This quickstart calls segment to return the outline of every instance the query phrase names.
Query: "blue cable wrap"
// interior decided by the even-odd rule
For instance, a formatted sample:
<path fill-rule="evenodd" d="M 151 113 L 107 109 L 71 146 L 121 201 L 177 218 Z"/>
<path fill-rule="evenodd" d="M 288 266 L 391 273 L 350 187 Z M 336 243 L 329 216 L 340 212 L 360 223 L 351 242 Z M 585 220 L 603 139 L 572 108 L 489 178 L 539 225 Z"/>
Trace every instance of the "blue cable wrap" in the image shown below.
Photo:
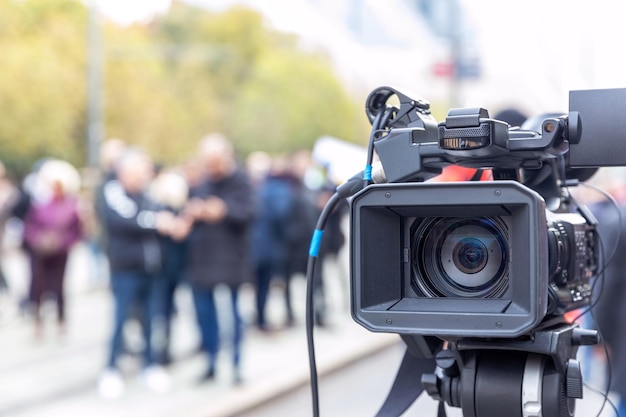
<path fill-rule="evenodd" d="M 323 233 L 323 230 L 317 229 L 316 229 L 313 234 L 311 241 L 309 252 L 309 256 L 316 257 L 318 256 L 319 251 L 322 237 Z"/>
<path fill-rule="evenodd" d="M 367 164 L 365 168 L 363 174 L 363 179 L 367 181 L 371 181 L 372 179 L 372 165 Z"/>

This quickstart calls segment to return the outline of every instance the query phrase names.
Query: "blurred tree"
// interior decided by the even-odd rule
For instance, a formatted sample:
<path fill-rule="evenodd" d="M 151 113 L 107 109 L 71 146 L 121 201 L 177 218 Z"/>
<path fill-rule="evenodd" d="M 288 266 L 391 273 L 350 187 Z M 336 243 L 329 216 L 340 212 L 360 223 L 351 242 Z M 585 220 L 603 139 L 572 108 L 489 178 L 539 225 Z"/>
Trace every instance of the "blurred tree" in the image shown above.
<path fill-rule="evenodd" d="M 221 131 L 232 137 L 240 150 L 246 153 L 258 149 L 276 152 L 311 146 L 320 135 L 329 134 L 353 141 L 366 141 L 368 127 L 360 107 L 350 99 L 334 74 L 332 68 L 323 55 L 303 52 L 294 36 L 280 33 L 265 27 L 262 16 L 248 9 L 237 7 L 217 15 L 180 2 L 174 2 L 170 12 L 152 23 L 149 27 L 167 59 L 165 68 L 172 94 L 189 102 L 173 107 L 181 110 L 177 118 L 187 121 L 185 127 L 174 134 L 178 141 L 179 148 L 195 150 L 195 145 L 201 136 L 211 131 Z M 172 149 L 165 155 L 175 155 L 176 151 Z"/>
<path fill-rule="evenodd" d="M 361 108 L 355 106 L 325 62 L 320 57 L 313 55 L 307 56 L 292 49 L 276 49 L 263 57 L 255 68 L 253 73 L 243 86 L 241 93 L 233 106 L 232 128 L 227 130 L 240 142 L 243 149 L 247 151 L 262 148 L 267 151 L 276 152 L 307 147 L 311 147 L 315 140 L 323 135 L 329 135 L 348 140 L 364 143 L 367 137 L 367 121 Z"/>
<path fill-rule="evenodd" d="M 151 22 L 122 26 L 106 21 L 104 28 L 104 129 L 106 137 L 116 137 L 143 146 L 163 163 L 174 163 L 194 153 L 198 139 L 211 131 L 221 131 L 232 137 L 239 149 L 244 152 L 260 149 L 276 152 L 311 146 L 317 137 L 327 134 L 362 143 L 366 142 L 368 126 L 360 105 L 353 102 L 338 81 L 329 63 L 322 54 L 303 51 L 295 37 L 272 30 L 265 25 L 261 15 L 246 8 L 234 8 L 222 13 L 214 13 L 188 5 L 180 1 L 174 1 L 170 12 Z M 62 157 L 78 165 L 85 163 L 87 10 L 82 0 L 0 0 L 0 64 L 0 158 L 14 168 L 28 169 L 36 159 L 46 156 Z"/>
<path fill-rule="evenodd" d="M 29 169 L 33 161 L 40 157 L 52 155 L 65 158 L 75 163 L 80 162 L 83 154 L 82 130 L 84 126 L 85 74 L 85 31 L 86 11 L 82 4 L 74 0 L 30 0 L 26 1 L 0 1 L 0 61 L 2 68 L 0 75 L 0 156 L 12 170 L 22 173 Z"/>

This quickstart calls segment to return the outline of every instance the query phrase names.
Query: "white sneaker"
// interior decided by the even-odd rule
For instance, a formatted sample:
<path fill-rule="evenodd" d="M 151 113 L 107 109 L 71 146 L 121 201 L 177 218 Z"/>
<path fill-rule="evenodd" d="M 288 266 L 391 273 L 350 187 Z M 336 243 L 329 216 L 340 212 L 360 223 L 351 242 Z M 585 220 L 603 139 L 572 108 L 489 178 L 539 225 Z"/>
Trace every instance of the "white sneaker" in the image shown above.
<path fill-rule="evenodd" d="M 103 372 L 99 378 L 98 385 L 98 391 L 101 397 L 107 399 L 113 399 L 120 398 L 124 393 L 125 388 L 125 384 L 121 374 L 118 370 L 114 369 L 108 369 Z"/>
<path fill-rule="evenodd" d="M 168 374 L 163 367 L 156 365 L 151 365 L 146 368 L 143 372 L 143 377 L 144 381 L 148 388 L 155 392 L 160 393 L 164 393 L 170 390 L 171 384 L 171 380 Z"/>

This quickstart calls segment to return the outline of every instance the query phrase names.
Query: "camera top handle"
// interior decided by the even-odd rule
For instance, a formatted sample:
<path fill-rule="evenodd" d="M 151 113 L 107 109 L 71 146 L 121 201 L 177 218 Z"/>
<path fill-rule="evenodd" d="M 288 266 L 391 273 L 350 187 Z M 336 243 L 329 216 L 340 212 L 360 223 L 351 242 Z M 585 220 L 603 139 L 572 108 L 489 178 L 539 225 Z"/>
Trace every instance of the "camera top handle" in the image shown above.
<path fill-rule="evenodd" d="M 376 130 L 373 145 L 380 159 L 385 175 L 385 182 L 403 182 L 422 181 L 439 174 L 444 166 L 454 164 L 476 168 L 491 168 L 496 170 L 535 169 L 541 168 L 546 161 L 561 160 L 567 165 L 566 159 L 570 144 L 577 144 L 580 140 L 582 128 L 578 112 L 571 112 L 566 116 L 544 119 L 540 132 L 510 127 L 507 123 L 489 118 L 487 110 L 480 108 L 451 109 L 445 121 L 438 124 L 430 113 L 430 104 L 424 99 L 413 99 L 408 95 L 390 87 L 382 87 L 373 91 L 366 101 L 366 114 L 372 123 L 380 112 L 387 111 L 389 115 L 384 126 L 372 126 Z M 390 102 L 399 101 L 399 108 Z"/>

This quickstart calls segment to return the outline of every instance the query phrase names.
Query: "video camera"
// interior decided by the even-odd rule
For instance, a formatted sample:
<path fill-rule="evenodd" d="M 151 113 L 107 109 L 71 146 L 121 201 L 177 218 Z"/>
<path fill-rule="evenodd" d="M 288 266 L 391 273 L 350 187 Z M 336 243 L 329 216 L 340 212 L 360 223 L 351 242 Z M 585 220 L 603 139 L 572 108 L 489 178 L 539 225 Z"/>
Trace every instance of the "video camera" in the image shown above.
<path fill-rule="evenodd" d="M 621 113 L 626 106 L 626 89 L 570 91 L 570 113 L 557 118 L 547 118 L 532 129 L 513 127 L 502 121 L 491 119 L 484 108 L 451 109 L 443 123 L 435 122 L 427 101 L 386 86 L 373 90 L 366 102 L 366 113 L 372 125 L 371 154 L 375 150 L 381 163 L 350 201 L 351 247 L 350 251 L 352 314 L 355 321 L 371 331 L 401 334 L 414 357 L 436 359 L 437 371 L 423 375 L 422 384 L 431 396 L 463 409 L 465 417 L 518 416 L 574 416 L 574 398 L 582 398 L 582 379 L 579 365 L 575 358 L 578 346 L 598 343 L 597 333 L 567 322 L 563 317 L 566 312 L 591 305 L 593 278 L 600 272 L 601 252 L 594 218 L 585 206 L 577 204 L 567 189 L 589 178 L 598 167 L 626 165 L 626 120 Z M 435 177 L 452 164 L 491 172 L 494 181 L 437 182 Z"/>

